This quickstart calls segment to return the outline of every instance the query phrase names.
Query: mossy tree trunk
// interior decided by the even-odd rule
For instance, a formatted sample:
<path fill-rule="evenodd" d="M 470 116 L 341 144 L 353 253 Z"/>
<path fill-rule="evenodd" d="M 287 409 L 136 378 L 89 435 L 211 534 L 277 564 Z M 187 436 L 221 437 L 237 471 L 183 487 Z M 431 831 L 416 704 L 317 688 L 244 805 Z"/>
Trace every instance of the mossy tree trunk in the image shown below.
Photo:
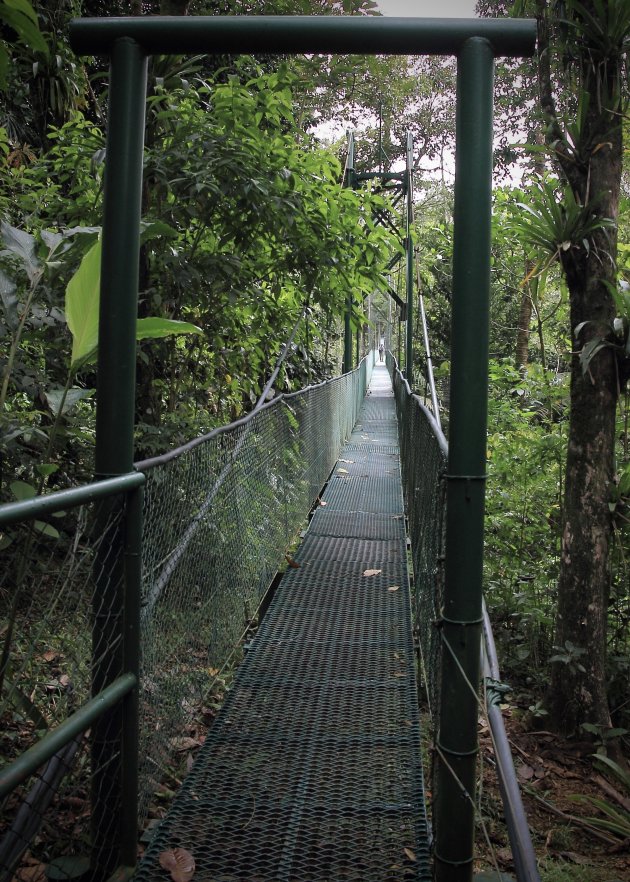
<path fill-rule="evenodd" d="M 538 0 L 540 97 L 546 124 L 546 140 L 561 176 L 568 182 L 579 204 L 588 208 L 591 219 L 610 219 L 614 227 L 597 229 L 586 242 L 576 242 L 559 252 L 569 291 L 571 327 L 574 337 L 571 371 L 571 407 L 565 488 L 564 522 L 556 626 L 559 661 L 554 662 L 548 698 L 553 727 L 565 733 L 576 733 L 584 721 L 605 727 L 611 725 L 606 694 L 606 626 L 610 578 L 609 555 L 613 524 L 609 505 L 614 472 L 615 412 L 618 395 L 618 377 L 615 353 L 610 346 L 603 346 L 585 366 L 578 355 L 590 342 L 599 339 L 611 342 L 615 306 L 611 291 L 616 285 L 617 223 L 622 161 L 622 123 L 624 102 L 622 72 L 623 45 L 627 41 L 630 16 L 626 12 L 626 32 L 612 33 L 613 12 L 623 10 L 621 0 L 584 1 L 567 0 L 565 19 L 555 31 L 556 43 L 551 43 L 548 0 Z M 551 51 L 557 51 L 583 111 L 570 141 L 559 121 L 551 74 Z"/>

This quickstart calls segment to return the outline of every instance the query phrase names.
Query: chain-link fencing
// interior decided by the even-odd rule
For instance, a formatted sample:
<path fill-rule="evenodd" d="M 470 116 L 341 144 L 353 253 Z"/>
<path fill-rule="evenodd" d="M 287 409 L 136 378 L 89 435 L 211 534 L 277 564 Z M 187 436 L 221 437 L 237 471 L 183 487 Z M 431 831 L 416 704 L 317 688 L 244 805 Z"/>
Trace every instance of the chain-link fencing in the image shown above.
<path fill-rule="evenodd" d="M 443 576 L 445 525 L 446 488 L 444 479 L 447 459 L 447 443 L 433 416 L 417 395 L 412 393 L 393 356 L 389 352 L 387 364 L 392 377 L 398 420 L 403 484 L 414 574 L 413 603 L 415 629 L 419 637 L 422 657 L 423 676 L 426 680 L 432 713 L 436 713 L 438 705 L 440 638 L 438 627 L 443 599 Z"/>
<path fill-rule="evenodd" d="M 189 750 L 203 740 L 202 728 L 212 722 L 213 709 L 241 652 L 240 644 L 257 622 L 265 595 L 291 548 L 354 425 L 374 365 L 371 353 L 354 372 L 291 395 L 281 396 L 240 421 L 156 459 L 137 464 L 137 473 L 0 507 L 3 553 L 0 601 L 3 625 L 0 634 L 0 719 L 2 727 L 0 882 L 41 882 L 48 877 L 74 879 L 89 871 L 95 882 L 108 878 L 121 863 L 134 863 L 136 845 L 136 775 L 139 771 L 138 823 L 162 816 L 164 805 L 186 771 Z M 130 525 L 145 481 L 141 597 L 135 597 L 133 574 L 140 558 Z"/>
<path fill-rule="evenodd" d="M 350 434 L 366 390 L 373 361 L 370 355 L 355 372 L 273 401 L 250 416 L 166 455 L 137 465 L 148 476 L 145 493 L 143 590 L 141 616 L 142 667 L 141 730 L 142 750 L 140 816 L 147 816 L 155 789 L 174 752 L 182 749 L 181 733 L 188 731 L 200 714 L 208 713 L 213 687 L 224 684 L 224 666 L 232 666 L 241 641 L 259 619 L 259 607 L 277 571 L 286 564 L 285 557 L 337 459 L 341 445 Z"/>

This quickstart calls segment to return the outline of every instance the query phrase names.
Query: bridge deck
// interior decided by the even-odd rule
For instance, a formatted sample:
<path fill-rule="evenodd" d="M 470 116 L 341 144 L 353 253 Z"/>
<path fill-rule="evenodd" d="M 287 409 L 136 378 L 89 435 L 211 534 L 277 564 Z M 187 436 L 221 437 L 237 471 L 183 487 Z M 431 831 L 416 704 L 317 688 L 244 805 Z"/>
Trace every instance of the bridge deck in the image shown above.
<path fill-rule="evenodd" d="M 336 466 L 295 558 L 301 566 L 287 571 L 236 678 L 231 692 L 172 808 L 154 836 L 136 875 L 138 882 L 171 878 L 159 865 L 159 854 L 177 846 L 191 851 L 197 864 L 193 882 L 398 882 L 430 879 L 406 555 L 406 545 L 395 410 L 390 381 L 384 366 L 377 364 L 360 416 Z"/>

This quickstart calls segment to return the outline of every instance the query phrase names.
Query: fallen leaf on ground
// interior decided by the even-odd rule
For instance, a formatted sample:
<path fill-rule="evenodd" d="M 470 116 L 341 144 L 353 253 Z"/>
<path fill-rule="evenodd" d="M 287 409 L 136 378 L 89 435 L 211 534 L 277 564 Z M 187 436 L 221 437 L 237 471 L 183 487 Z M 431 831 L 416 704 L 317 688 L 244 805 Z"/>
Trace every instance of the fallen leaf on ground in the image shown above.
<path fill-rule="evenodd" d="M 15 878 L 18 882 L 45 882 L 46 878 L 46 865 L 42 863 L 37 863 L 39 864 L 23 867 L 16 871 Z"/>
<path fill-rule="evenodd" d="M 293 568 L 300 568 L 301 564 L 294 560 L 290 555 L 286 554 L 285 558 L 289 566 Z"/>
<path fill-rule="evenodd" d="M 391 585 L 393 586 L 389 586 L 387 590 L 390 592 L 394 592 L 399 590 L 400 586 L 396 585 Z"/>
<path fill-rule="evenodd" d="M 159 856 L 159 863 L 162 868 L 170 872 L 173 882 L 190 882 L 195 872 L 195 862 L 192 854 L 184 848 L 178 847 L 174 849 L 169 849 L 163 852 Z"/>
<path fill-rule="evenodd" d="M 197 748 L 200 746 L 200 742 L 192 737 L 182 736 L 177 736 L 170 739 L 170 744 L 171 748 L 178 752 L 182 752 Z"/>
<path fill-rule="evenodd" d="M 416 862 L 417 858 L 415 853 L 412 849 L 405 847 L 403 850 L 407 858 L 411 861 Z"/>
<path fill-rule="evenodd" d="M 348 474 L 348 470 L 341 468 L 338 469 L 338 474 Z"/>
<path fill-rule="evenodd" d="M 365 577 L 369 577 L 377 575 L 381 573 L 383 571 L 380 569 L 366 569 L 363 573 L 364 578 Z"/>

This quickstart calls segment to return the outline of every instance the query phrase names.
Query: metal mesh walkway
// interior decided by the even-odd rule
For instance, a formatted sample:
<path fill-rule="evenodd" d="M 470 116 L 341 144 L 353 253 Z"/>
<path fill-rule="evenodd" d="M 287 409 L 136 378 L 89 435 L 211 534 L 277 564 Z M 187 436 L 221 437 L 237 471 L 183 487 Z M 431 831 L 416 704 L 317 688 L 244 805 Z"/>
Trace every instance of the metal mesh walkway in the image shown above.
<path fill-rule="evenodd" d="M 406 556 L 406 546 L 394 398 L 385 365 L 376 364 L 368 396 L 295 557 L 301 566 L 287 571 L 236 678 L 235 683 L 187 779 L 147 851 L 135 878 L 140 882 L 171 878 L 159 865 L 159 856 L 165 849 L 184 848 L 194 856 L 199 882 L 419 882 L 430 879 Z"/>

